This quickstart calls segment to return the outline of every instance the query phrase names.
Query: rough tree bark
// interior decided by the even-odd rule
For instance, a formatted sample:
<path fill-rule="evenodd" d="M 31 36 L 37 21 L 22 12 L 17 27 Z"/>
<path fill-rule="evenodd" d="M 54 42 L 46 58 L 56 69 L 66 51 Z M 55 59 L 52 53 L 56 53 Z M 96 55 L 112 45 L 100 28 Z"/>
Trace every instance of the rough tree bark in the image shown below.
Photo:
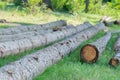
<path fill-rule="evenodd" d="M 100 31 L 101 30 L 94 27 L 90 27 L 92 28 L 89 28 L 70 37 L 65 39 L 65 40 L 48 47 L 44 49 L 38 51 L 30 55 L 28 55 L 19 60 L 7 65 L 0 68 L 0 79 L 3 80 L 33 80 L 34 77 L 39 74 L 42 74 L 47 67 L 57 62 L 62 58 L 68 54 L 72 51 L 76 49 L 83 41 L 87 40 L 92 37 Z"/>
<path fill-rule="evenodd" d="M 60 21 L 56 21 L 44 24 L 37 25 L 29 26 L 22 26 L 11 28 L 4 29 L 0 29 L 0 35 L 11 35 L 9 34 L 13 35 L 12 34 L 20 33 L 28 31 L 35 31 L 43 29 L 47 29 L 57 27 L 61 26 L 59 27 L 64 26 L 68 25 L 67 24 L 66 21 L 62 20 L 58 20 Z"/>
<path fill-rule="evenodd" d="M 16 34 L 10 35 L 0 35 L 0 42 L 3 42 L 17 40 L 27 38 L 28 38 L 39 35 L 50 33 L 57 31 L 64 29 L 75 27 L 72 25 L 67 25 L 69 26 L 66 26 L 62 27 L 64 26 L 60 27 L 56 27 L 56 30 L 54 31 L 53 29 L 55 28 L 51 29 L 43 30 L 34 31 L 30 31 Z"/>
<path fill-rule="evenodd" d="M 109 64 L 112 66 L 117 66 L 120 62 L 120 36 L 119 36 L 114 46 L 114 49 L 116 54 L 110 59 Z"/>
<path fill-rule="evenodd" d="M 107 33 L 106 35 L 102 37 L 95 41 L 95 42 L 84 45 L 81 49 L 80 53 L 81 61 L 85 62 L 92 63 L 96 62 L 101 54 L 102 54 L 105 49 L 107 44 L 111 37 L 111 33 Z"/>
<path fill-rule="evenodd" d="M 8 41 L 6 42 L 0 43 L 0 57 L 3 57 L 8 55 L 15 54 L 19 53 L 32 48 L 36 48 L 37 47 L 46 45 L 57 40 L 59 40 L 74 34 L 83 30 L 89 27 L 91 27 L 91 24 L 87 22 L 87 23 L 82 24 L 77 27 L 70 28 L 66 29 L 62 29 L 61 31 L 57 31 L 52 33 L 42 34 L 44 35 L 39 35 L 32 37 L 24 39 L 12 41 Z"/>

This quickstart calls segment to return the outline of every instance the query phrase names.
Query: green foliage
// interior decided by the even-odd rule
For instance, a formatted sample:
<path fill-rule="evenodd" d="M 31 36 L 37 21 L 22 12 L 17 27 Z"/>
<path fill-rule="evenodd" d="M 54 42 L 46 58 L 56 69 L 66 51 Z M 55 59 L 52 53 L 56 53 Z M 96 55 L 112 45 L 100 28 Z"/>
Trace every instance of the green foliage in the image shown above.
<path fill-rule="evenodd" d="M 38 5 L 43 1 L 41 0 L 29 0 L 28 3 L 30 6 L 34 6 Z"/>
<path fill-rule="evenodd" d="M 16 6 L 21 5 L 22 5 L 22 0 L 14 0 L 13 2 Z"/>
<path fill-rule="evenodd" d="M 112 2 L 108 2 L 108 6 L 115 9 L 120 9 L 120 0 L 113 0 Z"/>
<path fill-rule="evenodd" d="M 0 1 L 0 9 L 5 9 L 6 5 L 6 2 Z"/>
<path fill-rule="evenodd" d="M 66 4 L 66 9 L 71 12 L 75 12 L 79 11 L 80 7 L 80 0 L 68 0 Z"/>
<path fill-rule="evenodd" d="M 64 7 L 67 1 L 68 0 L 50 0 L 52 1 L 52 5 L 54 9 L 58 10 L 62 10 Z"/>
<path fill-rule="evenodd" d="M 42 1 L 43 0 L 14 0 L 13 2 L 16 6 L 20 5 L 27 6 L 35 6 L 39 5 Z"/>
<path fill-rule="evenodd" d="M 65 10 L 71 12 L 76 12 L 80 11 L 80 8 L 81 6 L 84 2 L 84 0 L 52 0 L 52 3 L 53 9 L 58 10 Z"/>

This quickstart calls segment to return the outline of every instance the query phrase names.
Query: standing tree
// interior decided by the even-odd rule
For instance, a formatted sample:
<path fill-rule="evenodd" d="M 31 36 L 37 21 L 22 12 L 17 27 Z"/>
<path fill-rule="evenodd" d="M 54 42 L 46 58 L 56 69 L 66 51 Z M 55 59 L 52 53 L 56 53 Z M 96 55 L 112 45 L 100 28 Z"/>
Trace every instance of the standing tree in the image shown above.
<path fill-rule="evenodd" d="M 47 7 L 52 9 L 52 5 L 51 0 L 42 0 L 44 4 L 45 3 L 47 6 Z"/>
<path fill-rule="evenodd" d="M 112 0 L 102 0 L 102 4 L 104 4 L 108 2 L 112 2 Z"/>
<path fill-rule="evenodd" d="M 85 12 L 87 13 L 89 9 L 88 10 L 89 4 L 89 0 L 85 0 L 85 5 L 86 3 L 85 8 Z"/>

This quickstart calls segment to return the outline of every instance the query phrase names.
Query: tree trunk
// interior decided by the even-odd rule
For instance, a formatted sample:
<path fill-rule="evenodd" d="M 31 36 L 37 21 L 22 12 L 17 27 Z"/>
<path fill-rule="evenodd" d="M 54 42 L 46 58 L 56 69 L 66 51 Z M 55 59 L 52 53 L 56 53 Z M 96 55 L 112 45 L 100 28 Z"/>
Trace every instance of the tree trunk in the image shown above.
<path fill-rule="evenodd" d="M 97 29 L 102 30 L 104 31 L 105 29 L 105 25 L 102 23 L 100 23 L 95 26 L 96 27 L 97 25 Z"/>
<path fill-rule="evenodd" d="M 88 10 L 89 6 L 89 0 L 85 0 L 86 5 L 85 6 L 85 12 L 87 13 L 89 9 Z"/>
<path fill-rule="evenodd" d="M 107 26 L 111 26 L 112 24 L 119 25 L 120 27 L 120 21 L 118 20 L 114 20 L 116 21 L 109 21 L 111 22 L 104 21 L 103 23 Z"/>
<path fill-rule="evenodd" d="M 52 9 L 52 5 L 51 0 L 43 0 L 43 4 L 44 2 L 47 6 L 47 7 Z"/>
<path fill-rule="evenodd" d="M 106 35 L 100 38 L 94 42 L 92 43 L 87 44 L 84 46 L 82 48 L 80 52 L 81 61 L 85 62 L 92 63 L 97 61 L 99 57 L 105 49 L 107 44 L 111 37 L 111 33 L 107 33 Z"/>
<path fill-rule="evenodd" d="M 120 38 L 119 36 L 114 46 L 114 49 L 116 54 L 110 59 L 109 64 L 112 66 L 117 66 L 120 62 Z"/>
<path fill-rule="evenodd" d="M 72 25 L 67 25 L 69 26 L 66 26 L 62 27 L 64 26 L 60 27 L 55 27 L 56 30 L 53 29 L 55 28 L 51 29 L 44 30 L 30 31 L 21 33 L 10 35 L 0 35 L 0 42 L 4 42 L 9 41 L 18 40 L 26 38 L 29 38 L 34 36 L 41 35 L 54 32 L 57 31 L 59 31 L 63 29 L 71 28 L 75 27 Z"/>
<path fill-rule="evenodd" d="M 100 22 L 104 23 L 106 25 L 104 26 L 109 26 L 113 24 L 120 25 L 120 20 L 115 20 L 111 21 L 112 18 L 107 16 L 104 16 L 104 18 L 103 16 L 101 20 L 100 18 Z"/>
<path fill-rule="evenodd" d="M 4 19 L 0 19 L 0 23 L 6 23 L 8 22 Z"/>
<path fill-rule="evenodd" d="M 58 21 L 52 22 L 45 24 L 36 25 L 30 26 L 21 26 L 13 28 L 1 29 L 0 30 L 0 35 L 10 35 L 11 34 L 12 35 L 18 33 L 20 33 L 28 31 L 35 31 L 43 29 L 48 29 L 56 27 L 60 27 L 58 26 L 62 27 L 60 26 L 66 26 L 67 25 L 66 21 L 62 20 Z"/>
<path fill-rule="evenodd" d="M 120 26 L 120 20 L 115 20 L 114 23 L 115 24 Z"/>
<path fill-rule="evenodd" d="M 80 44 L 86 40 L 90 39 L 92 37 L 100 31 L 101 30 L 94 27 L 91 27 L 87 29 L 74 35 L 70 37 L 65 39 L 65 40 L 48 47 L 44 49 L 38 51 L 30 55 L 28 55 L 19 60 L 7 65 L 0 68 L 0 79 L 3 80 L 33 80 L 33 78 L 39 74 L 42 74 L 45 70 L 49 66 L 57 62 L 62 58 L 68 54 L 72 51 L 76 49 Z M 87 39 L 85 38 L 86 36 L 87 38 Z"/>
<path fill-rule="evenodd" d="M 30 31 L 16 34 L 12 35 L 0 35 L 0 42 L 3 42 L 17 40 L 27 38 L 35 36 L 42 34 L 54 32 L 53 31 L 52 29 L 49 30 L 44 30 L 34 31 Z"/>
<path fill-rule="evenodd" d="M 61 29 L 63 30 L 54 32 L 41 35 L 33 36 L 29 38 L 23 39 L 12 41 L 11 41 L 0 43 L 0 57 L 3 57 L 8 55 L 15 54 L 19 53 L 32 48 L 36 48 L 37 47 L 46 45 L 57 40 L 59 40 L 74 34 L 83 30 L 89 27 L 90 27 L 92 26 L 88 23 L 83 23 L 85 24 L 82 24 L 77 27 L 70 28 L 66 29 Z"/>

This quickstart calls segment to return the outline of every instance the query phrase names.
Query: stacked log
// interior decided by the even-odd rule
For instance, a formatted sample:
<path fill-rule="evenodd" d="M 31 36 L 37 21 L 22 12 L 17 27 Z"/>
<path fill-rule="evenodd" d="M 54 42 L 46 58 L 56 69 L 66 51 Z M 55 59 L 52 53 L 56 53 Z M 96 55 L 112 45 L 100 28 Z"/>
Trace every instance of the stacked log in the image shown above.
<path fill-rule="evenodd" d="M 109 21 L 111 22 L 104 21 L 103 23 L 107 26 L 111 26 L 112 24 L 119 25 L 120 25 L 120 20 L 116 20 L 114 21 Z"/>
<path fill-rule="evenodd" d="M 119 36 L 114 46 L 114 49 L 116 54 L 110 59 L 109 64 L 112 66 L 117 66 L 120 62 L 120 38 Z"/>
<path fill-rule="evenodd" d="M 90 23 L 87 22 L 87 23 L 82 24 L 75 28 L 76 27 L 65 29 L 60 30 L 62 31 L 58 31 L 54 32 L 41 35 L 39 35 L 23 39 L 11 41 L 4 42 L 0 43 L 0 57 L 2 57 L 13 54 L 17 54 L 24 51 L 29 49 L 38 47 L 46 45 L 51 43 L 57 40 L 59 40 L 74 34 L 83 30 L 89 27 L 91 27 Z"/>
<path fill-rule="evenodd" d="M 6 23 L 8 22 L 4 19 L 0 19 L 0 23 Z"/>
<path fill-rule="evenodd" d="M 47 29 L 49 30 L 44 30 L 34 31 L 30 31 L 16 34 L 10 35 L 0 35 L 0 42 L 3 42 L 17 40 L 27 38 L 29 38 L 35 36 L 44 34 L 49 33 L 55 32 L 52 30 L 54 29 Z M 69 26 L 65 26 L 58 28 L 59 29 L 55 31 L 58 31 L 64 29 L 75 27 L 72 25 L 67 25 Z"/>
<path fill-rule="evenodd" d="M 62 20 L 58 20 L 60 21 L 57 21 L 49 23 L 36 25 L 30 26 L 22 26 L 11 28 L 4 29 L 0 29 L 0 35 L 10 35 L 14 34 L 19 33 L 30 31 L 35 31 L 43 29 L 47 29 L 57 27 L 61 26 L 59 27 L 64 26 L 68 25 L 67 24 L 66 21 Z"/>
<path fill-rule="evenodd" d="M 113 24 L 120 25 L 120 20 L 115 20 L 111 21 L 112 18 L 107 16 L 104 16 L 101 20 L 100 18 L 100 22 L 104 23 L 106 25 L 104 26 L 109 26 Z"/>
<path fill-rule="evenodd" d="M 102 37 L 95 41 L 95 42 L 84 45 L 81 49 L 80 53 L 81 61 L 89 63 L 93 63 L 97 61 L 99 57 L 103 52 L 105 49 L 107 44 L 111 37 L 111 33 L 107 33 L 106 35 Z"/>
<path fill-rule="evenodd" d="M 34 77 L 39 74 L 43 73 L 46 68 L 51 65 L 57 62 L 63 57 L 70 53 L 72 51 L 76 49 L 76 47 L 78 47 L 83 41 L 87 40 L 92 37 L 100 31 L 101 30 L 94 27 L 91 27 L 87 29 L 74 35 L 70 37 L 65 39 L 65 40 L 58 43 L 54 44 L 53 45 L 38 51 L 30 55 L 28 55 L 19 60 L 9 64 L 0 68 L 0 79 L 3 80 L 33 80 Z"/>

